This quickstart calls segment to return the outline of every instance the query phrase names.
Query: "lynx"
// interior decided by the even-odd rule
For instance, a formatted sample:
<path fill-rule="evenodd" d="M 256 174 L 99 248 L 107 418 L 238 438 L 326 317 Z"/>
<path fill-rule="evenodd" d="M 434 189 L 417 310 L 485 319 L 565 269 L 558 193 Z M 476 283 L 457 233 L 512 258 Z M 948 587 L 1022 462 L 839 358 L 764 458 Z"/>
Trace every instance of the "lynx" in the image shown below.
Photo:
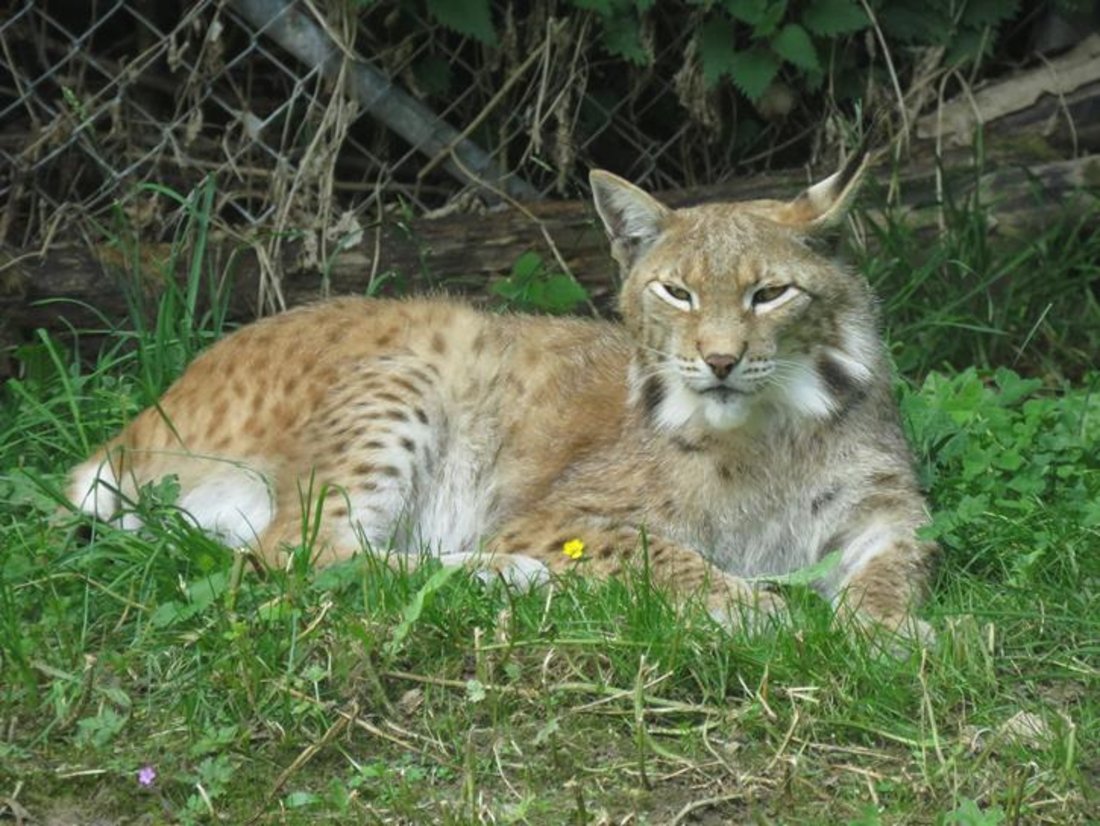
<path fill-rule="evenodd" d="M 312 549 L 319 563 L 332 563 L 369 547 L 435 555 L 523 581 L 582 564 L 586 573 L 611 577 L 646 554 L 652 578 L 683 597 L 699 594 L 714 617 L 730 623 L 783 610 L 782 597 L 746 581 L 799 569 L 838 549 L 841 561 L 819 583 L 823 592 L 858 619 L 905 633 L 916 627 L 910 614 L 925 589 L 935 547 L 916 535 L 927 519 L 899 422 L 869 285 L 819 253 L 814 239 L 841 219 L 867 165 L 857 158 L 789 203 L 765 200 L 670 209 L 635 186 L 603 170 L 590 173 L 593 197 L 623 276 L 620 322 L 492 314 L 444 297 L 379 300 L 340 297 L 244 326 L 199 356 L 162 398 L 72 472 L 71 500 L 90 515 L 137 527 L 131 503 L 143 485 L 171 474 L 179 478 L 179 505 L 197 525 L 232 546 L 248 546 L 270 565 L 280 565 L 320 507 L 321 521 Z"/>

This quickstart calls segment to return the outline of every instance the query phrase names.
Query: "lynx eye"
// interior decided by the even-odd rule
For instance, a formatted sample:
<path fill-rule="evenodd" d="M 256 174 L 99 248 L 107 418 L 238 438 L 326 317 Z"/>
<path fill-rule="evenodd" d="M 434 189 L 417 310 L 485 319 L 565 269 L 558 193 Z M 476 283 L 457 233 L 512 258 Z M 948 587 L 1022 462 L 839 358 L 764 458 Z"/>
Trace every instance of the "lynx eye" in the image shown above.
<path fill-rule="evenodd" d="M 669 284 L 664 284 L 664 289 L 668 292 L 670 296 L 680 301 L 691 302 L 691 293 L 687 290 L 678 286 Z"/>
<path fill-rule="evenodd" d="M 752 294 L 751 303 L 753 308 L 759 310 L 771 309 L 794 297 L 798 289 L 792 285 L 786 285 L 764 286 L 759 288 Z"/>
<path fill-rule="evenodd" d="M 664 300 L 680 309 L 689 310 L 694 306 L 694 296 L 691 291 L 683 287 L 674 284 L 655 281 L 650 285 L 654 292 Z"/>

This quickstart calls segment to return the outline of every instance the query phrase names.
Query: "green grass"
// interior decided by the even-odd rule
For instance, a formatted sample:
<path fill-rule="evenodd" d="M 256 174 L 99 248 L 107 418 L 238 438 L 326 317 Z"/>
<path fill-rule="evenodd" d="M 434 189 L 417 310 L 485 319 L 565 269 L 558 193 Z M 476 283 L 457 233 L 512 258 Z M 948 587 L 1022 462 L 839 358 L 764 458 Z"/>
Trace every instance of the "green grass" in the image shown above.
<path fill-rule="evenodd" d="M 516 593 L 430 566 L 403 572 L 369 556 L 318 572 L 302 553 L 287 570 L 256 576 L 242 557 L 194 532 L 172 507 L 171 482 L 145 492 L 140 504 L 148 526 L 137 535 L 90 523 L 61 506 L 65 470 L 157 394 L 221 323 L 217 312 L 203 317 L 195 291 L 173 294 L 141 317 L 157 319 L 84 370 L 47 338 L 22 352 L 27 374 L 3 388 L 0 410 L 0 814 L 18 807 L 43 821 L 186 823 L 680 823 L 969 824 L 1094 822 L 1100 770 L 1100 378 L 1080 355 L 1100 328 L 1049 328 L 1048 305 L 1069 291 L 1064 311 L 1083 321 L 1096 309 L 1080 296 L 1097 280 L 1093 239 L 1068 223 L 1029 244 L 986 248 L 973 215 L 962 215 L 941 248 L 888 227 L 891 255 L 861 262 L 884 294 L 895 352 L 912 384 L 899 383 L 902 412 L 937 514 L 931 532 L 945 546 L 940 578 L 924 614 L 940 635 L 935 648 L 894 659 L 834 623 L 828 606 L 805 587 L 787 586 L 794 622 L 757 636 L 732 635 L 715 626 L 698 606 L 676 607 L 638 571 L 614 583 L 569 577 L 538 593 Z M 200 222 L 181 226 L 181 254 L 194 256 L 193 281 L 204 278 Z M 994 366 L 1012 362 L 1018 350 L 1035 380 Z M 147 787 L 137 777 L 148 766 L 157 774 Z M 955 302 L 965 283 L 975 292 Z"/>
<path fill-rule="evenodd" d="M 1095 355 L 1100 349 L 1100 286 L 1097 263 L 1100 259 L 1100 233 L 1096 232 L 1098 214 L 1096 208 L 1052 213 L 1047 206 L 1044 225 L 1008 238 L 994 234 L 991 210 L 973 203 L 944 209 L 945 231 L 915 230 L 906 224 L 905 216 L 888 212 L 878 222 L 866 220 L 870 244 L 855 258 L 882 301 L 887 335 L 892 344 L 898 369 L 905 375 L 922 375 L 933 369 L 958 370 L 971 366 L 1009 366 L 1038 375 L 1078 379 L 1097 364 Z"/>

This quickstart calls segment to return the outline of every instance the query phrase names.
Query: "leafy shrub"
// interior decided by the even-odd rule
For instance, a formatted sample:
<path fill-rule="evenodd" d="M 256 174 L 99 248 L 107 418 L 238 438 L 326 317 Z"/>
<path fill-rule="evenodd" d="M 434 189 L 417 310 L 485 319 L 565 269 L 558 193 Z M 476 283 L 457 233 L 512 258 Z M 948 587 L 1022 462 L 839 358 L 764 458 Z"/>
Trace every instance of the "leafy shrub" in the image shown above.
<path fill-rule="evenodd" d="M 535 252 L 526 252 L 517 259 L 509 276 L 493 283 L 490 288 L 492 293 L 499 297 L 507 307 L 517 310 L 543 312 L 553 314 L 569 313 L 588 300 L 587 291 L 570 274 L 550 271 L 541 257 Z"/>
<path fill-rule="evenodd" d="M 830 55 L 838 42 L 873 25 L 860 0 L 810 0 L 806 3 L 778 0 L 691 0 L 679 10 L 695 38 L 708 85 L 728 77 L 749 100 L 757 100 L 782 69 L 790 72 L 809 88 L 819 88 L 830 63 Z M 973 61 L 990 52 L 999 26 L 1019 12 L 1019 0 L 976 0 L 961 3 L 945 0 L 874 0 L 868 6 L 887 40 L 908 46 L 933 46 L 945 48 L 945 64 L 956 66 Z M 601 25 L 604 48 L 611 54 L 641 67 L 653 63 L 653 51 L 645 45 L 644 18 L 656 6 L 654 0 L 569 0 L 575 10 L 592 12 Z M 499 43 L 490 1 L 425 0 L 426 11 L 443 26 L 489 46 Z"/>
<path fill-rule="evenodd" d="M 949 96 L 1001 65 L 1018 65 L 1022 55 L 1011 51 L 1041 14 L 1023 18 L 1020 0 L 697 0 L 659 4 L 649 0 L 567 0 L 546 4 L 517 3 L 510 0 L 355 0 L 367 35 L 363 50 L 454 123 L 477 121 L 469 135 L 542 191 L 573 195 L 584 187 L 580 169 L 599 165 L 662 188 L 712 180 L 746 163 L 802 164 L 809 148 L 836 140 L 830 128 L 837 111 L 850 112 L 862 101 L 877 108 L 945 73 L 944 94 Z M 504 88 L 526 71 L 531 82 Z"/>
<path fill-rule="evenodd" d="M 1044 391 L 1040 380 L 1022 378 L 1010 369 L 997 369 L 988 381 L 972 368 L 956 375 L 930 374 L 918 392 L 905 392 L 901 402 L 902 413 L 921 462 L 922 476 L 933 492 L 933 520 L 930 532 L 962 566 L 1021 585 L 1066 566 L 1077 581 L 1084 567 L 1093 566 L 1090 576 L 1098 576 L 1094 550 L 1100 540 L 1100 453 L 1100 397 L 1094 391 L 1100 384 L 1100 376 L 1091 376 L 1091 390 Z"/>

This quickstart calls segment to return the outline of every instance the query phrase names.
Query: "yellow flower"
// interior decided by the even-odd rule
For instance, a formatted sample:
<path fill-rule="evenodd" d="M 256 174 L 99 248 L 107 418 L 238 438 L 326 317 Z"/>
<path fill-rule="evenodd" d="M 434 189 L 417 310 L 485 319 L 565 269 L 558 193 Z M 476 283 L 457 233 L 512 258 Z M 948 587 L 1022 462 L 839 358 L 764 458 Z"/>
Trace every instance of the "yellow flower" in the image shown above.
<path fill-rule="evenodd" d="M 579 539 L 572 539 L 565 542 L 563 546 L 562 551 L 566 556 L 573 560 L 578 560 L 583 556 L 585 545 L 583 541 Z"/>

